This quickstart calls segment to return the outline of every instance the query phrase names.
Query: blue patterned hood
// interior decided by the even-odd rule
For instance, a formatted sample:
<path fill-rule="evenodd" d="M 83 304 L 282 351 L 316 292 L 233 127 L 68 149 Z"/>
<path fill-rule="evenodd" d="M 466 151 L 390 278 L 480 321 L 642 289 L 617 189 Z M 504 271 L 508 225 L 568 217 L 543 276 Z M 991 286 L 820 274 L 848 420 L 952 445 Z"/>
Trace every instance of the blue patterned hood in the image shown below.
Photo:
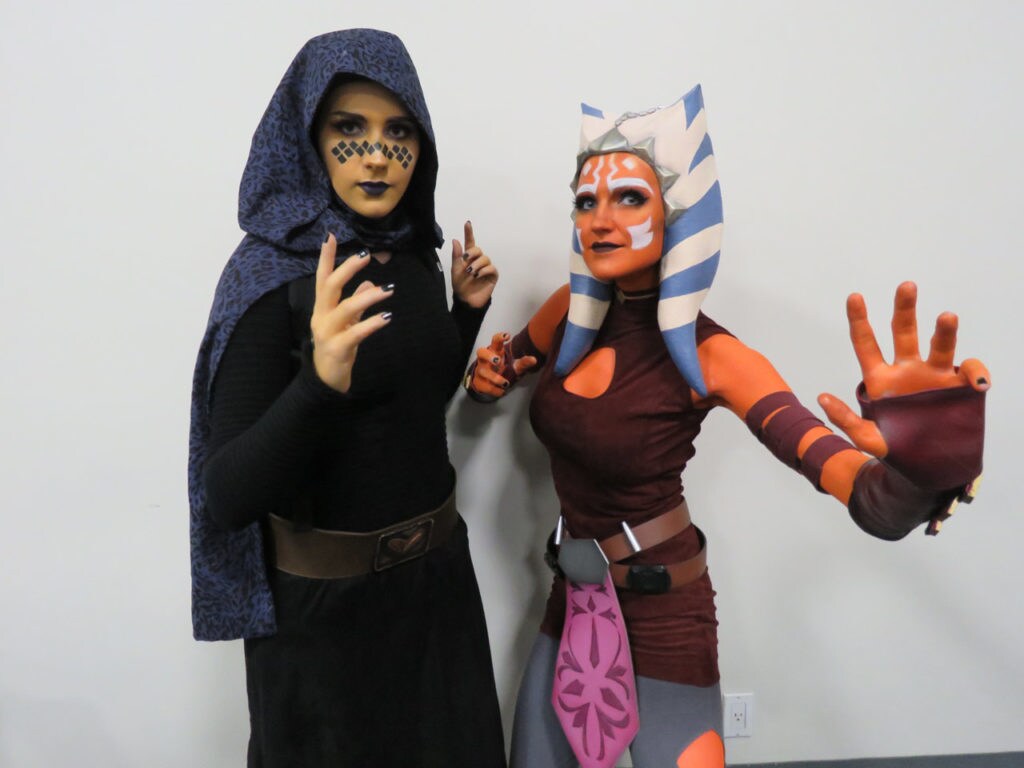
<path fill-rule="evenodd" d="M 197 640 L 220 640 L 265 636 L 276 631 L 273 605 L 267 579 L 261 531 L 257 523 L 234 533 L 217 528 L 206 512 L 202 472 L 208 451 L 210 391 L 219 361 L 237 321 L 260 296 L 292 280 L 315 272 L 320 246 L 328 232 L 333 232 L 340 244 L 358 240 L 352 214 L 337 201 L 310 134 L 319 103 L 337 76 L 352 75 L 375 81 L 397 95 L 421 127 L 421 153 L 411 185 L 401 203 L 418 241 L 438 246 L 442 237 L 433 217 L 437 161 L 433 131 L 416 70 L 401 40 L 389 33 L 364 28 L 327 33 L 306 43 L 288 68 L 255 132 L 240 188 L 238 219 L 246 234 L 225 267 L 216 290 L 207 329 L 200 346 L 193 381 L 188 470 L 191 552 L 193 633 Z"/>

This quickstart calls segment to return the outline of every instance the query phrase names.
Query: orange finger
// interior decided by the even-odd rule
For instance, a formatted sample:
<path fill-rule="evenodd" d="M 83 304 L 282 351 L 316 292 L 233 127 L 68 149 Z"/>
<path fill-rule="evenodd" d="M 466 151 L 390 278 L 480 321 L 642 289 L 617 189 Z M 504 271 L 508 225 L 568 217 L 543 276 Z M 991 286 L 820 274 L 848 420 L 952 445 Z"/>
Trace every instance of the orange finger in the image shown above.
<path fill-rule="evenodd" d="M 866 305 L 862 294 L 854 293 L 848 297 L 846 306 L 850 337 L 855 353 L 863 375 L 875 368 L 885 363 L 872 328 L 868 320 Z"/>
<path fill-rule="evenodd" d="M 991 386 L 991 378 L 987 367 L 978 359 L 970 358 L 961 362 L 959 369 L 959 375 L 977 391 L 987 391 Z"/>
<path fill-rule="evenodd" d="M 920 359 L 920 351 L 917 324 L 916 308 L 917 288 L 913 282 L 908 281 L 898 285 L 894 301 L 894 308 L 891 326 L 893 335 L 894 353 L 894 363 L 903 361 Z"/>
<path fill-rule="evenodd" d="M 931 340 L 929 354 L 927 362 L 931 366 L 946 371 L 953 368 L 955 350 L 957 337 L 958 319 L 956 315 L 950 312 L 943 312 L 937 319 L 934 333 Z"/>
<path fill-rule="evenodd" d="M 516 375 L 520 375 L 536 366 L 538 360 L 533 356 L 526 356 L 516 359 L 513 363 L 513 369 Z"/>
<path fill-rule="evenodd" d="M 476 392 L 496 397 L 504 395 L 509 383 L 488 366 L 477 365 L 474 371 L 470 386 Z"/>
<path fill-rule="evenodd" d="M 872 421 L 865 420 L 858 416 L 840 399 L 830 394 L 822 393 L 817 399 L 829 420 L 846 434 L 856 447 L 879 458 L 884 457 L 887 453 L 887 446 L 876 424 Z"/>
<path fill-rule="evenodd" d="M 500 332 L 493 335 L 489 348 L 491 350 L 500 357 L 504 355 L 504 351 L 505 345 L 510 341 L 510 335 L 504 332 Z"/>
<path fill-rule="evenodd" d="M 500 351 L 497 352 L 490 347 L 482 347 L 477 350 L 477 359 L 478 367 L 482 366 L 491 368 L 493 370 L 498 370 L 502 359 Z"/>

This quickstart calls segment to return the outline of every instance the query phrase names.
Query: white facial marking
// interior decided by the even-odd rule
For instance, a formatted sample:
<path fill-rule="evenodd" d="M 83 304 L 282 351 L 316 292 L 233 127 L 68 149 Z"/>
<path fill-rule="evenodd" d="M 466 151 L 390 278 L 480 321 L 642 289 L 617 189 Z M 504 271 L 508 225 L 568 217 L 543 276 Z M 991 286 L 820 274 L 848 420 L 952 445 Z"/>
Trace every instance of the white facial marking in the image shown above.
<path fill-rule="evenodd" d="M 632 242 L 631 247 L 634 251 L 647 247 L 653 241 L 652 222 L 651 217 L 648 217 L 644 222 L 638 225 L 626 227 Z"/>
<path fill-rule="evenodd" d="M 577 196 L 588 193 L 596 195 L 598 185 L 601 180 L 601 171 L 604 164 L 604 156 L 599 156 L 597 166 L 594 170 L 593 175 L 593 182 L 578 185 L 576 192 Z"/>
<path fill-rule="evenodd" d="M 636 166 L 634 159 L 630 157 L 624 160 L 623 165 L 626 169 L 631 170 Z"/>
<path fill-rule="evenodd" d="M 637 187 L 646 190 L 649 194 L 653 195 L 653 190 L 646 180 L 638 177 L 624 177 L 619 179 L 609 179 L 608 185 L 610 190 L 614 190 L 623 187 Z"/>

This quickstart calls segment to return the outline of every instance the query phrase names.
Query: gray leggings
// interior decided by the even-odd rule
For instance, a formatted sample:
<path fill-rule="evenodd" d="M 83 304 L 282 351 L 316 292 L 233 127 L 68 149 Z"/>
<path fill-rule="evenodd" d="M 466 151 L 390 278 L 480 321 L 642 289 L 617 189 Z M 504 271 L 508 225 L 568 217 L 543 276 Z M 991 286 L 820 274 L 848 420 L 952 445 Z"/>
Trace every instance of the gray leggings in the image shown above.
<path fill-rule="evenodd" d="M 722 712 L 720 688 L 718 684 L 705 688 L 673 683 L 637 676 L 637 693 L 641 727 L 629 750 L 636 768 L 676 768 L 678 758 L 688 745 L 707 731 L 712 731 L 721 736 Z M 559 641 L 541 633 L 534 643 L 520 687 L 516 707 L 511 750 L 510 768 L 575 768 L 578 764 L 555 716 L 551 701 L 551 685 Z"/>

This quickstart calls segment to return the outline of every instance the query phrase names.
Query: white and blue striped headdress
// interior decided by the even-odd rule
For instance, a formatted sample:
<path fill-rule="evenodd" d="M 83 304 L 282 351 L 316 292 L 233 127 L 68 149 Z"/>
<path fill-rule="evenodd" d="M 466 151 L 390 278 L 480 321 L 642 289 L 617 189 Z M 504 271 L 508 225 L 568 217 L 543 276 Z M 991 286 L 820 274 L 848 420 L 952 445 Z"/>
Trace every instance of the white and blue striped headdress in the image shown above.
<path fill-rule="evenodd" d="M 696 319 L 702 302 L 710 288 L 719 262 L 723 220 L 721 193 L 699 84 L 671 106 L 611 117 L 584 103 L 575 187 L 584 160 L 593 155 L 620 152 L 634 153 L 651 165 L 659 179 L 665 207 L 666 223 L 661 269 L 658 323 L 673 361 L 691 387 L 702 396 L 707 392 L 697 356 L 695 334 Z M 570 303 L 566 329 L 555 368 L 556 375 L 566 376 L 588 352 L 606 315 L 613 295 L 613 285 L 595 278 L 585 264 L 579 240 L 574 227 L 570 263 Z"/>

